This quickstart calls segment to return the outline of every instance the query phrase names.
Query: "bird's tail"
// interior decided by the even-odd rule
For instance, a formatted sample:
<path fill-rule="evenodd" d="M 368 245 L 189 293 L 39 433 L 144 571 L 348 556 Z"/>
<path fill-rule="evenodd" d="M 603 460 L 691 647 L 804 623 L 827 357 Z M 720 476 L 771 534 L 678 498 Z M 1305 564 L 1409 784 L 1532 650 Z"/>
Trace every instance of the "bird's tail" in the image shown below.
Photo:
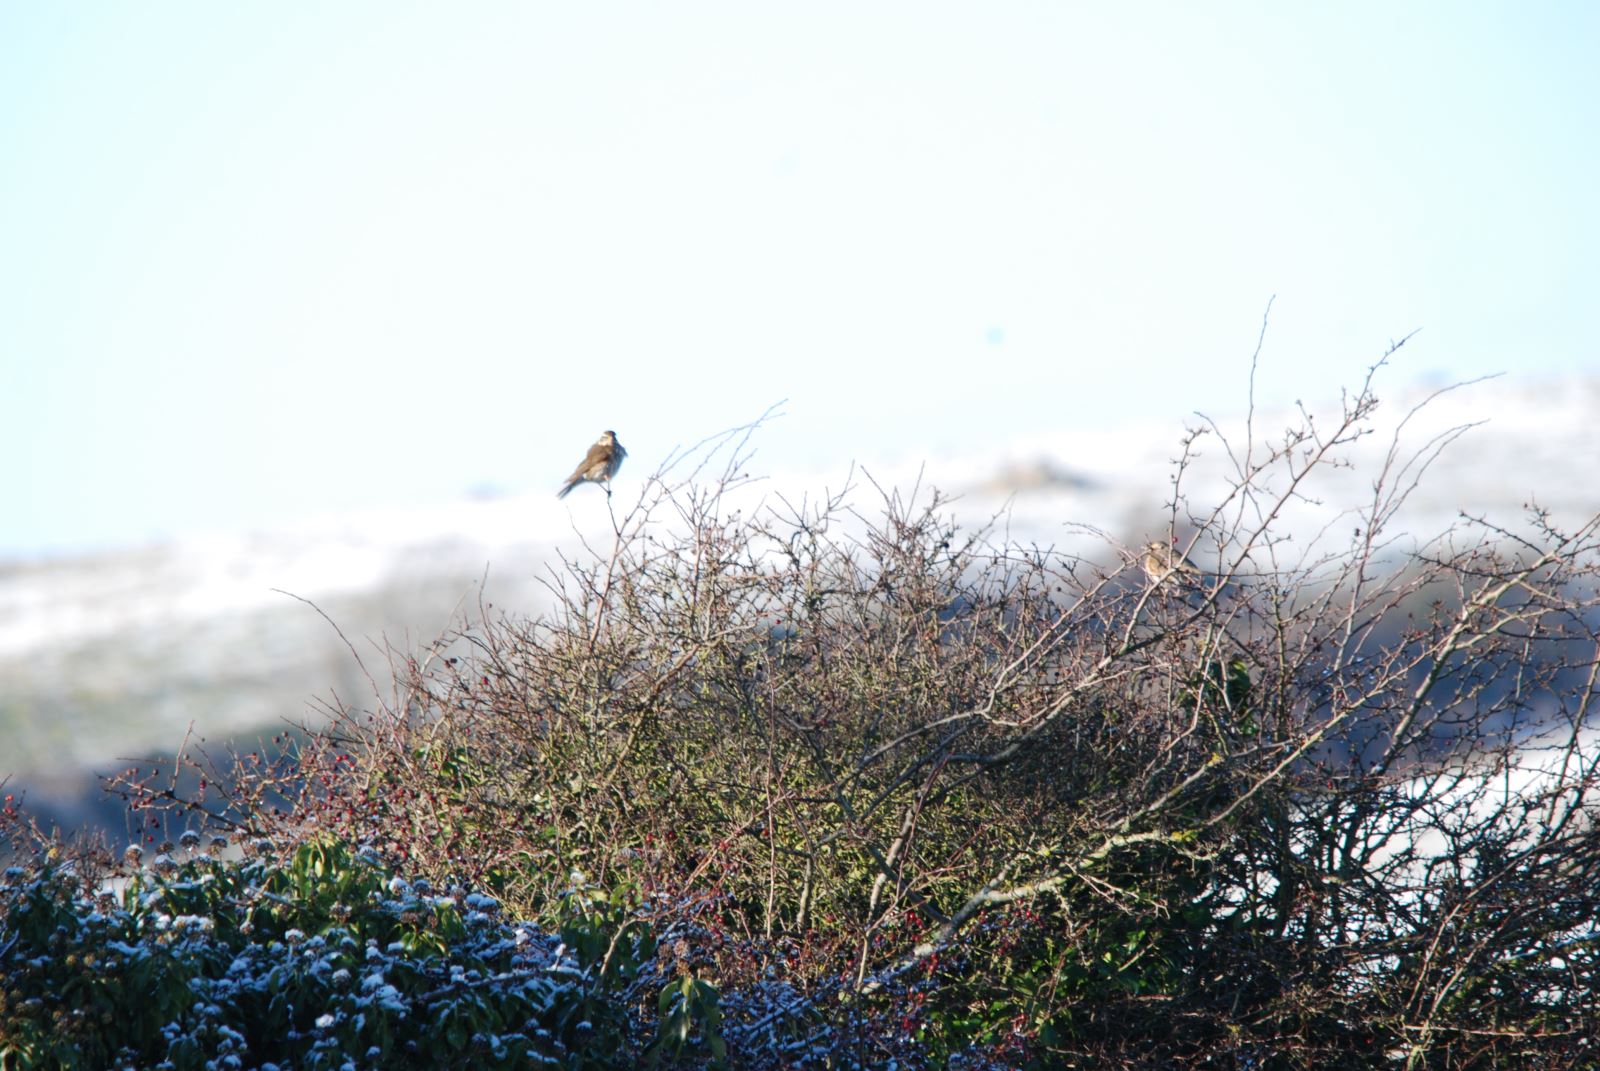
<path fill-rule="evenodd" d="M 558 492 L 558 498 L 564 499 L 573 488 L 578 484 L 579 480 L 569 480 Z"/>

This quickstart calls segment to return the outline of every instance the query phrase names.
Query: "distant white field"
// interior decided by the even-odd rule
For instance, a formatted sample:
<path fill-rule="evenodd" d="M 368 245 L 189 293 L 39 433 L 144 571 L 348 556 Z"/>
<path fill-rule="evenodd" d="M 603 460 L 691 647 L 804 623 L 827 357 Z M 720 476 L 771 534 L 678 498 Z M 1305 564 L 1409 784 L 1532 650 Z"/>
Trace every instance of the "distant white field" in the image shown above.
<path fill-rule="evenodd" d="M 604 493 L 589 486 L 562 500 L 545 493 L 303 519 L 268 530 L 198 535 L 167 544 L 51 561 L 0 563 L 0 775 L 51 775 L 176 746 L 188 724 L 215 740 L 306 717 L 309 697 L 366 688 L 343 642 L 315 611 L 280 590 L 315 601 L 379 668 L 382 638 L 402 646 L 436 636 L 458 611 L 477 602 L 479 578 L 489 576 L 485 597 L 501 609 L 534 614 L 544 605 L 540 580 L 562 555 L 610 545 L 611 522 Z M 1132 545 L 1165 530 L 1184 426 L 1202 426 L 1198 416 L 1133 425 L 1107 432 L 1078 431 L 1064 402 L 1060 432 L 1002 443 L 983 456 L 903 456 L 861 462 L 853 501 L 869 516 L 877 506 L 876 486 L 906 494 L 919 485 L 956 496 L 949 509 L 969 528 L 995 520 L 994 541 L 1053 546 L 1110 563 L 1118 553 L 1106 539 Z M 1600 380 L 1586 379 L 1511 390 L 1493 380 L 1445 394 L 1408 421 L 1401 438 L 1407 453 L 1452 428 L 1484 421 L 1452 444 L 1429 470 L 1396 527 L 1425 538 L 1446 529 L 1464 509 L 1518 527 L 1530 501 L 1571 522 L 1600 509 L 1592 472 L 1598 458 L 1592 414 L 1600 410 Z M 1376 429 L 1348 452 L 1350 468 L 1326 470 L 1281 519 L 1297 540 L 1346 539 L 1348 510 L 1363 503 L 1391 442 L 1391 431 L 1430 390 L 1416 386 L 1385 394 Z M 1283 412 L 1221 418 L 1217 431 L 1200 437 L 1181 488 L 1196 513 L 1225 496 L 1233 469 L 1228 453 L 1280 434 L 1296 415 Z M 736 498 L 748 510 L 840 489 L 849 473 L 765 472 L 758 453 L 750 472 L 759 477 Z M 625 510 L 660 459 L 633 456 L 619 474 L 613 506 Z M 1337 402 L 1315 407 L 1317 425 L 1331 427 L 1340 412 Z M 1207 566 L 1203 544 L 1193 555 Z"/>

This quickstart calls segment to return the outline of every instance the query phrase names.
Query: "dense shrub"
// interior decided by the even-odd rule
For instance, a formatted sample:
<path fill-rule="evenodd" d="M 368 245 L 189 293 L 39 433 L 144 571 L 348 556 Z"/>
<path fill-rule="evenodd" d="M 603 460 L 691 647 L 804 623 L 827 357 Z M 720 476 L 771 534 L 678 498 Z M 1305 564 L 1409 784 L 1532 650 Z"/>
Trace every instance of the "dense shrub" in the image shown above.
<path fill-rule="evenodd" d="M 1600 744 L 1595 731 L 1597 522 L 1564 532 L 1535 510 L 1515 532 L 1470 517 L 1435 537 L 1403 541 L 1389 528 L 1432 457 L 1460 428 L 1380 458 L 1364 505 L 1317 516 L 1318 480 L 1347 464 L 1378 403 L 1368 387 L 1331 420 L 1306 420 L 1274 441 L 1222 442 L 1233 474 L 1219 500 L 1197 510 L 1183 493 L 1194 434 L 1177 469 L 1167 533 L 1207 568 L 1164 576 L 1107 536 L 1082 555 L 1010 544 L 955 525 L 942 499 L 885 493 L 880 517 L 866 520 L 849 491 L 815 504 L 759 499 L 731 445 L 716 479 L 667 468 L 615 522 L 611 544 L 552 571 L 553 610 L 533 620 L 487 612 L 436 648 L 399 654 L 396 692 L 345 710 L 304 748 L 200 799 L 130 780 L 121 786 L 137 803 L 267 830 L 316 823 L 434 880 L 467 874 L 527 918 L 557 918 L 570 872 L 639 890 L 637 918 L 671 932 L 678 989 L 661 997 L 661 1014 L 692 1005 L 698 981 L 716 982 L 729 1060 L 743 1066 L 1180 1066 L 1485 1068 L 1593 1066 L 1599 1031 Z"/>
<path fill-rule="evenodd" d="M 283 862 L 264 854 L 241 864 L 199 854 L 179 864 L 168 854 L 119 883 L 93 888 L 61 866 L 12 867 L 0 887 L 0 1067 L 11 1068 L 527 1068 L 635 1067 L 649 1036 L 639 1039 L 637 1004 L 659 988 L 676 995 L 682 987 L 653 975 L 655 940 L 592 888 L 567 894 L 559 936 L 504 920 L 491 896 L 396 877 L 331 841 L 303 843 Z M 715 1024 L 715 993 L 702 990 L 656 1044 L 691 1052 Z"/>

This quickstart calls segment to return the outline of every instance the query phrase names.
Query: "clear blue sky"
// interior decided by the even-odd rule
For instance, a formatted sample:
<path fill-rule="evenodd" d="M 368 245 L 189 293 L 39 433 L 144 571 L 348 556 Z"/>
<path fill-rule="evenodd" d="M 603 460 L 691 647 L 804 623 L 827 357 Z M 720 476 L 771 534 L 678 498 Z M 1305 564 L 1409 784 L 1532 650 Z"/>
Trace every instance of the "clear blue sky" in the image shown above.
<path fill-rule="evenodd" d="M 0 6 L 0 436 L 8 466 L 0 554 L 59 552 L 370 504 L 449 498 L 477 485 L 552 490 L 600 429 L 615 427 L 638 465 L 788 397 L 788 416 L 761 440 L 769 465 L 843 468 L 850 458 L 970 452 L 1054 427 L 1237 409 L 1262 309 L 1277 294 L 1262 389 L 1267 398 L 1320 397 L 1355 379 L 1389 339 L 1422 327 L 1397 376 L 1600 372 L 1600 3 L 1448 3 L 544 4 L 14 3 Z"/>

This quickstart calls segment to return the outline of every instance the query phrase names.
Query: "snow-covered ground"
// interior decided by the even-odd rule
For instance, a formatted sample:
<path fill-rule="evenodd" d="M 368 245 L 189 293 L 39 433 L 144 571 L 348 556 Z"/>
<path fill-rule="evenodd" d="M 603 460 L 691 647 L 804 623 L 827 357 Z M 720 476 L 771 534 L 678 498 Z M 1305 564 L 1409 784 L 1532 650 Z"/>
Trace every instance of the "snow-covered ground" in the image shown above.
<path fill-rule="evenodd" d="M 402 647 L 438 635 L 459 611 L 477 601 L 479 581 L 488 572 L 487 598 L 499 608 L 536 614 L 542 605 L 539 580 L 564 554 L 581 555 L 580 536 L 606 542 L 611 524 L 599 489 L 581 488 L 565 501 L 545 493 L 310 519 L 263 531 L 213 534 L 119 552 L 43 561 L 0 562 L 0 775 L 42 794 L 79 795 L 88 769 L 108 769 L 120 758 L 173 750 L 189 724 L 211 740 L 254 735 L 312 715 L 311 698 L 356 695 L 368 686 L 342 640 L 314 609 L 282 592 L 315 601 L 375 666 L 382 639 Z M 882 487 L 935 486 L 958 497 L 951 508 L 964 523 L 980 524 L 1001 513 L 998 537 L 1043 544 L 1083 543 L 1086 524 L 1130 545 L 1165 529 L 1174 459 L 1193 414 L 1097 432 L 1074 430 L 1064 402 L 1062 431 L 1001 443 L 988 456 L 905 456 L 864 462 L 863 470 Z M 1531 500 L 1569 524 L 1600 511 L 1599 378 L 1512 386 L 1502 379 L 1443 394 L 1406 426 L 1402 442 L 1413 451 L 1446 429 L 1481 422 L 1443 452 L 1401 517 L 1401 527 L 1422 537 L 1436 534 L 1467 509 L 1516 525 Z M 1320 502 L 1297 504 L 1284 520 L 1292 530 L 1309 534 L 1371 496 L 1371 485 L 1398 421 L 1430 392 L 1419 386 L 1387 391 L 1372 433 L 1346 454 L 1353 466 L 1328 470 L 1312 489 Z M 1183 485 L 1191 506 L 1200 511 L 1225 494 L 1230 468 L 1220 436 L 1208 434 Z M 763 473 L 754 493 L 795 497 L 841 486 L 847 473 Z M 656 459 L 632 457 L 618 479 L 617 505 L 630 500 Z M 1283 412 L 1256 414 L 1255 438 L 1279 436 L 1297 417 Z M 1243 417 L 1212 413 L 1235 450 L 1245 442 Z M 1337 401 L 1313 407 L 1318 428 L 1331 428 L 1340 413 Z M 858 472 L 857 504 L 870 513 L 876 494 Z"/>

